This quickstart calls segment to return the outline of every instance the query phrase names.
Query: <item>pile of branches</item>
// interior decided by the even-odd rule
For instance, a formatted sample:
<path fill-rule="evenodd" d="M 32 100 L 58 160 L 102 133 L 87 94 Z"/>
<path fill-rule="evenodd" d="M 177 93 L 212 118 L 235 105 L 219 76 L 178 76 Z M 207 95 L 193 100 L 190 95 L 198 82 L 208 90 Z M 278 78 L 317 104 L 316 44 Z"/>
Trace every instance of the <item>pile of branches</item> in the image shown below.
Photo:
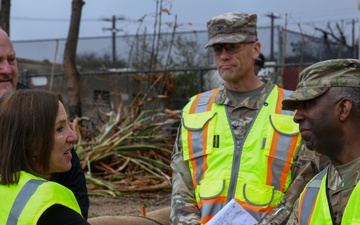
<path fill-rule="evenodd" d="M 165 110 L 158 111 L 150 110 L 142 110 L 131 114 L 112 113 L 108 114 L 109 120 L 101 127 L 96 127 L 94 121 L 86 117 L 80 118 L 76 118 L 73 122 L 73 129 L 79 134 L 79 140 L 75 147 L 86 176 L 89 195 L 114 196 L 112 197 L 120 196 L 126 192 L 156 191 L 171 188 L 171 176 L 172 170 L 170 166 L 170 160 L 176 134 L 176 128 L 181 114 L 177 111 Z"/>

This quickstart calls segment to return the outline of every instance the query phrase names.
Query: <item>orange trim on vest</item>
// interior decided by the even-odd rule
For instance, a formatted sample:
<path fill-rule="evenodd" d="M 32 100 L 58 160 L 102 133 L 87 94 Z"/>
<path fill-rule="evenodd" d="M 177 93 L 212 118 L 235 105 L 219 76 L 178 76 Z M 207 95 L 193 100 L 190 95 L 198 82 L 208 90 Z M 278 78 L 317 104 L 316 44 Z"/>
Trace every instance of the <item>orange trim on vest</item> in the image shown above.
<path fill-rule="evenodd" d="M 314 205 L 312 205 L 311 214 L 310 214 L 308 219 L 307 224 L 310 224 L 312 217 L 313 217 L 314 209 L 316 205 L 318 197 L 318 194 L 315 200 Z M 302 199 L 301 199 L 302 201 L 304 200 Z M 299 219 L 300 221 L 300 216 Z M 300 213 L 299 215 L 301 215 Z"/>
<path fill-rule="evenodd" d="M 269 153 L 267 168 L 267 179 L 266 184 L 270 186 L 272 185 L 272 175 L 273 177 L 272 170 L 272 166 L 274 158 L 274 157 L 276 150 L 277 145 L 278 147 L 278 142 L 280 135 L 278 132 L 274 132 L 273 137 L 273 141 L 272 141 Z"/>
<path fill-rule="evenodd" d="M 193 135 L 191 130 L 189 130 L 188 133 L 187 138 L 188 142 L 189 154 L 190 158 L 193 158 L 194 156 L 193 145 L 191 136 Z M 190 108 L 190 113 L 195 113 L 197 105 L 201 96 L 201 94 L 200 94 L 196 96 Z M 197 171 L 196 163 L 195 160 L 190 160 L 191 166 L 192 164 L 193 171 Z M 193 173 L 192 180 L 193 180 L 193 184 L 196 184 L 196 173 Z"/>
<path fill-rule="evenodd" d="M 273 140 L 271 144 L 269 155 L 268 159 L 267 178 L 266 184 L 270 186 L 272 185 L 272 176 L 273 176 L 272 172 L 272 168 L 274 157 L 271 157 L 275 155 L 277 146 L 278 146 L 278 142 L 280 135 L 278 132 L 274 132 L 273 136 Z M 277 101 L 276 106 L 275 113 L 280 114 L 282 113 L 282 100 L 284 97 L 284 90 L 280 88 L 277 88 L 278 92 Z"/>
<path fill-rule="evenodd" d="M 252 205 L 246 202 L 235 200 L 245 209 L 247 209 L 252 211 L 263 212 L 269 212 L 274 208 L 273 206 L 269 206 L 265 208 L 257 206 Z M 202 205 L 202 201 L 205 205 L 205 203 L 211 204 L 218 203 L 226 203 L 226 197 L 217 197 L 217 198 L 209 200 L 200 200 L 199 205 L 198 203 L 199 209 Z M 200 220 L 201 224 L 206 224 L 211 218 L 215 216 L 216 215 L 212 214 L 208 216 L 204 217 L 203 215 Z"/>
<path fill-rule="evenodd" d="M 208 157 L 206 153 L 206 145 L 207 144 L 203 145 L 203 150 L 204 162 L 202 166 L 202 171 L 207 171 L 208 167 L 207 161 L 207 157 Z M 208 130 L 208 124 L 206 124 L 204 128 L 203 135 L 202 134 L 203 143 L 207 143 L 208 134 L 207 136 Z M 213 102 L 213 100 L 218 92 L 219 90 L 219 88 L 218 88 L 214 90 L 209 100 L 209 102 Z M 207 107 L 206 111 L 211 111 L 212 107 L 213 104 L 208 104 Z M 203 177 L 204 175 L 206 173 L 203 173 Z M 203 178 L 202 176 L 201 181 Z"/>
<path fill-rule="evenodd" d="M 208 204 L 221 203 L 226 204 L 227 198 L 228 197 L 222 196 L 218 196 L 218 197 L 210 199 L 200 199 L 199 203 L 198 204 L 199 208 L 201 208 L 203 204 Z"/>
<path fill-rule="evenodd" d="M 205 217 L 201 217 L 200 222 L 202 224 L 206 224 L 209 220 L 215 216 L 214 214 L 210 214 L 210 215 Z"/>
<path fill-rule="evenodd" d="M 290 173 L 291 167 L 290 169 L 290 164 L 286 163 L 281 175 L 280 180 L 280 185 L 279 190 L 283 193 L 285 188 L 287 176 L 284 174 L 286 174 Z M 287 157 L 287 161 L 290 162 L 292 159 L 291 155 L 292 156 L 295 150 L 295 147 L 300 136 L 301 135 L 294 135 L 291 142 L 290 146 L 288 150 L 289 153 Z"/>
<path fill-rule="evenodd" d="M 195 98 L 192 105 L 191 106 L 189 112 L 190 113 L 192 114 L 195 113 L 196 109 L 197 106 L 200 98 L 202 94 L 198 94 Z"/>
<path fill-rule="evenodd" d="M 192 131 L 188 131 L 188 138 L 189 142 L 188 145 L 189 149 L 189 153 L 190 157 L 193 157 L 194 154 L 193 151 L 191 138 L 192 134 Z M 198 170 L 196 169 L 196 161 L 194 160 L 190 160 L 190 162 L 194 171 Z M 192 179 L 193 181 L 194 186 L 196 183 L 196 173 L 193 173 Z"/>
<path fill-rule="evenodd" d="M 300 222 L 302 211 L 302 204 L 307 191 L 307 188 L 304 188 L 303 192 L 300 197 L 299 201 L 298 212 L 298 224 L 300 224 Z"/>
<path fill-rule="evenodd" d="M 208 167 L 207 161 L 208 155 L 206 153 L 206 146 L 208 135 L 207 136 L 208 130 L 208 123 L 204 126 L 202 134 L 203 148 L 202 151 L 203 158 L 202 171 L 206 171 L 207 171 Z M 206 172 L 204 172 L 200 180 L 202 180 L 205 173 Z M 195 169 L 193 174 L 196 175 L 196 171 Z M 194 160 L 190 160 L 194 162 L 196 161 Z M 196 176 L 193 177 L 196 178 Z M 196 181 L 195 179 L 194 181 Z"/>
<path fill-rule="evenodd" d="M 204 126 L 202 134 L 202 143 L 204 143 L 202 153 L 202 155 L 206 155 L 206 146 L 208 135 L 208 123 Z M 218 93 L 219 89 L 219 88 L 214 90 L 208 102 L 209 102 L 207 105 L 206 111 L 211 111 L 212 107 L 213 104 L 210 104 L 211 101 L 212 103 L 216 94 Z M 190 109 L 190 113 L 195 113 L 191 111 Z M 202 166 L 204 167 L 202 168 L 207 168 L 207 165 L 206 167 Z M 196 103 L 197 106 L 198 102 L 198 100 Z M 207 170 L 202 170 L 205 171 Z M 206 160 L 205 161 L 206 163 Z"/>
<path fill-rule="evenodd" d="M 198 207 L 201 208 L 203 204 L 212 204 L 219 203 L 226 204 L 227 197 L 222 196 L 211 199 L 201 199 L 198 204 Z M 211 218 L 215 216 L 215 214 L 211 214 L 207 216 L 201 216 L 200 222 L 202 223 L 200 224 L 206 224 Z"/>
<path fill-rule="evenodd" d="M 221 88 L 217 88 L 216 90 L 215 88 L 209 100 L 209 102 L 213 102 L 213 100 L 220 89 Z M 207 111 L 210 111 L 212 107 L 212 104 L 208 104 L 207 109 Z"/>
<path fill-rule="evenodd" d="M 244 209 L 247 209 L 252 211 L 255 212 L 259 213 L 260 212 L 270 212 L 274 207 L 275 206 L 270 206 L 264 207 L 260 206 L 256 206 L 245 201 L 242 201 L 238 200 L 238 201 Z"/>
<path fill-rule="evenodd" d="M 203 159 L 204 157 L 204 162 L 202 166 L 203 171 L 206 171 L 208 168 L 207 159 L 208 155 L 204 155 Z M 201 178 L 201 181 L 204 177 L 204 173 L 205 174 L 204 172 Z"/>
<path fill-rule="evenodd" d="M 311 218 L 313 217 L 314 209 L 316 204 L 314 204 L 312 207 L 311 214 L 310 215 L 307 223 L 310 224 Z M 316 203 L 316 201 L 314 202 Z"/>
<path fill-rule="evenodd" d="M 278 87 L 277 89 L 278 91 L 278 96 L 277 101 L 276 112 L 277 114 L 281 114 L 282 112 L 282 107 L 283 109 L 282 102 L 283 98 L 284 100 L 284 89 Z"/>
<path fill-rule="evenodd" d="M 206 146 L 208 135 L 208 124 L 206 124 L 203 129 L 202 136 L 202 143 L 204 143 L 202 151 L 203 159 L 204 157 L 204 162 L 202 166 L 202 171 L 206 171 L 208 169 L 207 158 L 206 150 Z M 202 92 L 195 97 L 195 98 L 193 102 L 190 107 L 189 114 L 193 114 L 196 113 L 196 108 L 200 99 L 201 95 L 202 97 Z M 190 129 L 188 132 L 188 137 L 187 139 L 189 143 L 188 144 L 190 158 L 194 158 L 194 152 L 192 146 L 192 137 L 193 133 Z M 194 185 L 197 184 L 196 179 L 196 173 L 197 169 L 196 162 L 195 160 L 190 160 L 193 170 L 194 171 L 192 179 Z M 220 89 L 218 88 L 216 89 L 215 89 L 210 97 L 208 102 L 213 102 L 213 100 Z M 212 107 L 213 104 L 207 104 L 206 112 L 207 111 L 211 111 Z M 200 178 L 203 179 L 203 178 L 204 177 Z"/>

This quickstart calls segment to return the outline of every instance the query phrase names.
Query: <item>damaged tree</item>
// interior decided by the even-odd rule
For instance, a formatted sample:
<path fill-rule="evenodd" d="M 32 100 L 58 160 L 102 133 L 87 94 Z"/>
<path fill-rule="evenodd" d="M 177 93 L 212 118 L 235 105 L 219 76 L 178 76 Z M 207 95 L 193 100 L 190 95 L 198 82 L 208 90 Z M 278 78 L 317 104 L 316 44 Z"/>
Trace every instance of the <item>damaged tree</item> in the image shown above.
<path fill-rule="evenodd" d="M 76 52 L 78 40 L 80 25 L 81 16 L 82 8 L 85 3 L 83 0 L 72 0 L 72 10 L 69 30 L 64 52 L 63 65 L 64 75 L 66 83 L 67 91 L 69 98 L 69 119 L 72 120 L 77 116 L 80 117 L 82 116 L 81 103 L 81 93 L 80 74 L 76 67 Z"/>
<path fill-rule="evenodd" d="M 11 0 L 1 0 L 0 17 L 0 26 L 10 37 L 10 12 Z"/>

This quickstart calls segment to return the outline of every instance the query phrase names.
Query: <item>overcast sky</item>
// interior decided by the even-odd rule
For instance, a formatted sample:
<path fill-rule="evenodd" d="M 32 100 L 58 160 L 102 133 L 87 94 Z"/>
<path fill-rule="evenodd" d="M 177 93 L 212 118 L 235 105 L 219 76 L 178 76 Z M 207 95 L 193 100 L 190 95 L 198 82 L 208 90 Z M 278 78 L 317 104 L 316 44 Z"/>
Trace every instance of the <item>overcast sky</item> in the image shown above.
<path fill-rule="evenodd" d="M 358 21 L 359 15 L 357 0 L 163 0 L 163 7 L 169 9 L 170 15 L 163 13 L 162 22 L 163 31 L 172 31 L 172 27 L 167 27 L 165 23 L 173 23 L 177 15 L 178 31 L 206 30 L 206 21 L 212 17 L 224 12 L 235 11 L 241 11 L 258 14 L 258 26 L 270 26 L 269 14 L 273 13 L 280 18 L 275 19 L 275 25 L 287 26 L 290 30 L 300 31 L 300 28 L 311 34 L 316 34 L 315 27 L 325 29 L 328 23 L 336 31 L 336 22 L 349 35 L 355 27 L 355 36 L 358 37 L 359 25 Z M 30 40 L 67 38 L 71 8 L 71 0 L 12 0 L 11 10 L 10 35 L 12 40 Z M 117 21 L 116 28 L 122 30 L 116 34 L 134 34 L 139 27 L 138 19 L 145 16 L 144 22 L 140 27 L 141 31 L 146 28 L 149 32 L 153 32 L 154 16 L 156 9 L 156 3 L 161 0 L 86 0 L 82 10 L 82 20 L 80 28 L 80 37 L 111 36 L 111 32 L 103 29 L 111 28 L 112 23 L 103 19 L 109 19 L 113 16 L 126 19 Z M 355 26 L 352 25 L 352 20 L 355 20 Z"/>

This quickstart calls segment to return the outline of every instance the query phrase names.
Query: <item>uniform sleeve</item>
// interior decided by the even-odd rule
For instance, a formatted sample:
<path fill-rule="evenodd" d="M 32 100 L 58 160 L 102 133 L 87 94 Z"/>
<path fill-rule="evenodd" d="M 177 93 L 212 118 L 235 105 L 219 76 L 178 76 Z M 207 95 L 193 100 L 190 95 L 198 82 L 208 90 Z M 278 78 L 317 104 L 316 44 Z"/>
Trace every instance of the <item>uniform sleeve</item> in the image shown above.
<path fill-rule="evenodd" d="M 68 172 L 60 173 L 53 173 L 51 176 L 51 180 L 63 185 L 64 186 L 70 189 L 74 194 L 77 200 L 81 210 L 84 218 L 87 219 L 88 216 L 89 202 L 88 194 L 87 193 L 86 180 L 84 172 L 80 164 L 80 162 L 75 150 L 73 148 L 71 152 L 72 154 L 72 167 Z"/>
<path fill-rule="evenodd" d="M 36 225 L 65 225 L 63 224 L 72 225 L 90 225 L 81 215 L 71 209 L 59 204 L 55 204 L 47 209 L 41 216 L 38 221 Z"/>
<path fill-rule="evenodd" d="M 297 225 L 298 223 L 298 211 L 299 201 L 297 200 L 294 205 L 294 208 L 291 214 L 290 215 L 288 222 L 287 221 L 286 225 Z"/>
<path fill-rule="evenodd" d="M 196 202 L 194 189 L 192 183 L 191 175 L 187 163 L 183 160 L 181 144 L 181 138 L 180 129 L 179 127 L 177 137 L 175 143 L 172 156 L 171 166 L 173 170 L 172 185 L 172 193 L 171 208 L 170 221 L 172 225 L 180 224 L 185 225 L 193 225 L 200 224 L 200 212 Z"/>
<path fill-rule="evenodd" d="M 329 161 L 327 157 L 321 155 L 314 151 L 307 149 L 304 143 L 302 143 L 299 150 L 298 154 L 294 161 L 292 169 L 292 174 L 293 180 L 280 204 L 277 206 L 270 212 L 260 221 L 259 221 L 258 225 L 275 225 L 286 224 L 293 209 L 294 204 L 300 195 L 302 191 L 308 182 L 320 171 L 325 168 Z"/>

